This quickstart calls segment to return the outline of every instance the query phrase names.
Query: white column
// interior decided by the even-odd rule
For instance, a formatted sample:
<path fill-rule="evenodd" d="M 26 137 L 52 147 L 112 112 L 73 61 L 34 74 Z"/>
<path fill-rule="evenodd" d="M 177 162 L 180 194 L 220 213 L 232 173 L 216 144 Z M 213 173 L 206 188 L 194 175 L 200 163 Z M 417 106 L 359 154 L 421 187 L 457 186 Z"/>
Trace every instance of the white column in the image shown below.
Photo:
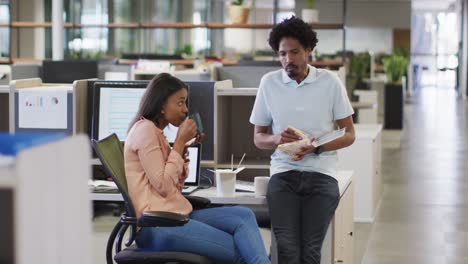
<path fill-rule="evenodd" d="M 53 0 L 52 3 L 52 54 L 53 60 L 63 60 L 64 56 L 64 32 L 63 9 L 63 0 Z"/>

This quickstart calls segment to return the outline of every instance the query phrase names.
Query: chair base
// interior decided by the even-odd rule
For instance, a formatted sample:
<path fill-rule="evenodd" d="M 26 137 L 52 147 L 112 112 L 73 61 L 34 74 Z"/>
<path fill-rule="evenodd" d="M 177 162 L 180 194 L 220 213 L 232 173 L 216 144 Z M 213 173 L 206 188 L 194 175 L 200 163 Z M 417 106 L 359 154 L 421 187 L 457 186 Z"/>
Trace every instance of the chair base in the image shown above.
<path fill-rule="evenodd" d="M 129 247 L 116 254 L 114 258 L 118 264 L 141 264 L 170 263 L 193 264 L 214 264 L 214 262 L 207 258 L 202 256 L 191 253 L 183 252 L 166 252 L 144 251 L 136 247 L 136 244 Z"/>

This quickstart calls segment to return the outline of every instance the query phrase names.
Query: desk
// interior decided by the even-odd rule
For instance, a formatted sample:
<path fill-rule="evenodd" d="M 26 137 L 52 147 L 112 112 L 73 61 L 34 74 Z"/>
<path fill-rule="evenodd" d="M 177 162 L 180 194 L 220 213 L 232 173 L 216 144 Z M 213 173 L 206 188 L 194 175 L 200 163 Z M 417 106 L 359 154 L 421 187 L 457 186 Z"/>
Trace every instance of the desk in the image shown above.
<path fill-rule="evenodd" d="M 375 108 L 377 107 L 377 103 L 364 101 L 360 101 L 358 102 L 354 101 L 350 103 L 354 110 L 363 109 L 370 109 Z"/>
<path fill-rule="evenodd" d="M 373 222 L 374 218 L 383 190 L 381 170 L 381 140 L 382 124 L 355 124 L 355 132 L 356 138 L 354 143 L 349 147 L 338 150 L 338 167 L 342 170 L 355 170 L 354 184 L 356 191 L 356 195 L 354 201 L 354 220 L 357 222 Z"/>
<path fill-rule="evenodd" d="M 212 203 L 217 204 L 230 204 L 245 205 L 247 204 L 252 205 L 267 204 L 265 196 L 255 197 L 254 193 L 246 192 L 236 192 L 234 197 L 218 197 L 216 193 L 216 187 L 211 187 L 206 189 L 200 189 L 195 191 L 190 195 L 202 197 L 209 199 Z M 91 192 L 91 199 L 94 201 L 124 201 L 120 193 L 101 193 Z"/>
<path fill-rule="evenodd" d="M 335 263 L 335 260 L 346 261 L 345 263 L 351 263 L 353 254 L 353 237 L 349 235 L 354 232 L 353 225 L 353 187 L 352 183 L 353 171 L 338 171 L 338 184 L 341 200 L 327 232 L 322 248 L 322 258 L 321 263 L 326 263 L 330 264 Z M 255 196 L 254 193 L 246 192 L 236 192 L 234 197 L 218 197 L 216 194 L 216 187 L 210 187 L 212 188 L 197 190 L 190 195 L 208 198 L 213 204 L 229 204 L 252 205 L 265 205 L 267 201 L 265 196 Z M 92 200 L 101 201 L 123 201 L 122 196 L 118 193 L 91 193 Z M 271 247 L 272 263 L 276 263 L 276 255 L 275 246 Z M 271 237 L 271 244 L 276 245 L 273 234 Z"/>
<path fill-rule="evenodd" d="M 374 106 L 371 108 L 367 108 L 359 109 L 358 116 L 358 123 L 377 124 L 378 120 L 378 109 L 377 100 L 378 102 L 377 95 L 377 91 L 369 90 L 354 90 L 353 94 L 359 96 L 359 103 L 368 103 L 366 104 L 372 103 Z"/>
<path fill-rule="evenodd" d="M 0 93 L 6 93 L 8 94 L 10 89 L 9 85 L 0 85 Z"/>
<path fill-rule="evenodd" d="M 252 205 L 256 204 L 258 205 L 267 203 L 265 196 L 255 196 L 254 193 L 248 192 L 236 192 L 234 197 L 221 197 L 217 196 L 216 191 L 216 187 L 211 187 L 207 189 L 200 189 L 195 191 L 191 195 L 202 197 L 209 199 L 212 203 L 217 204 L 248 204 Z M 353 172 L 351 171 L 338 171 L 338 183 L 340 192 L 340 196 L 342 196 L 347 187 L 350 185 Z M 91 199 L 94 201 L 124 201 L 120 193 L 101 193 L 91 192 Z"/>

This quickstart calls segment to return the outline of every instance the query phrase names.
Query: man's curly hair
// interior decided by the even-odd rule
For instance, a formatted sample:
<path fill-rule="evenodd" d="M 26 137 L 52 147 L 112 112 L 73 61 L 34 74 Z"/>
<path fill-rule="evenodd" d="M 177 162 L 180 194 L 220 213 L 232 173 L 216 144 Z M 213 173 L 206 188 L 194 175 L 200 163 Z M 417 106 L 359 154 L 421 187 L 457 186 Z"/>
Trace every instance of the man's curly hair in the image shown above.
<path fill-rule="evenodd" d="M 280 23 L 275 26 L 270 33 L 268 41 L 272 49 L 277 53 L 279 49 L 279 44 L 283 37 L 288 37 L 293 38 L 298 40 L 305 49 L 307 48 L 314 49 L 318 41 L 316 32 L 312 30 L 312 28 L 300 18 L 293 16 L 292 17 L 284 20 Z"/>

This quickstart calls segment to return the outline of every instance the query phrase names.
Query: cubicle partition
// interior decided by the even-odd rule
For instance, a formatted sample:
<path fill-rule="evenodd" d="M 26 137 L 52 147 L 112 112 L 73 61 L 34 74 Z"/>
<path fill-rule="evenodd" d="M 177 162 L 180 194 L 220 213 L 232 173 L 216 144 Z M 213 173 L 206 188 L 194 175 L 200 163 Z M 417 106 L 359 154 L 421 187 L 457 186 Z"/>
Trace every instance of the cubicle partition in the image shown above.
<path fill-rule="evenodd" d="M 24 132 L 59 133 L 67 135 L 74 135 L 80 133 L 86 133 L 87 125 L 87 92 L 86 85 L 89 80 L 80 80 L 76 81 L 72 84 L 44 84 L 41 79 L 37 78 L 12 81 L 9 90 L 9 130 L 11 133 L 18 132 Z"/>
<path fill-rule="evenodd" d="M 69 137 L 65 138 L 57 135 L 30 134 L 12 135 L 0 132 L 0 207 L 2 211 L 2 219 L 0 227 L 0 233 L 2 237 L 0 244 L 0 263 L 14 263 L 18 264 L 37 263 L 58 264 L 62 263 L 87 264 L 92 263 L 92 252 L 90 244 L 92 240 L 92 228 L 91 205 L 89 201 L 89 188 L 86 180 L 90 178 L 89 161 L 90 146 L 86 144 L 87 140 L 84 136 Z"/>
<path fill-rule="evenodd" d="M 73 101 L 73 92 L 72 85 L 47 85 L 43 84 L 41 79 L 37 78 L 33 79 L 29 79 L 12 81 L 10 88 L 10 133 L 20 132 L 31 133 L 35 132 L 48 133 L 60 133 L 68 135 L 74 134 Z"/>
<path fill-rule="evenodd" d="M 272 71 L 281 69 L 281 66 L 230 66 L 226 67 L 217 67 L 216 69 L 217 73 L 216 74 L 218 80 L 232 80 L 233 87 L 243 87 L 258 88 L 260 83 L 261 78 L 267 73 Z"/>
<path fill-rule="evenodd" d="M 9 86 L 7 85 L 0 85 L 0 132 L 7 132 L 9 129 Z"/>
<path fill-rule="evenodd" d="M 102 80 L 106 80 L 121 81 L 130 80 L 131 72 L 131 67 L 130 65 L 120 64 L 109 64 L 99 63 L 98 66 L 98 79 Z"/>
<path fill-rule="evenodd" d="M 9 87 L 9 83 L 11 79 L 11 67 L 8 65 L 0 65 L 0 132 L 4 132 L 8 131 L 9 118 L 8 115 L 9 111 L 8 108 L 9 104 L 8 99 Z"/>
<path fill-rule="evenodd" d="M 12 76 L 11 80 L 31 79 L 32 78 L 40 78 L 41 74 L 42 66 L 39 64 L 14 64 L 11 66 L 12 70 Z"/>

